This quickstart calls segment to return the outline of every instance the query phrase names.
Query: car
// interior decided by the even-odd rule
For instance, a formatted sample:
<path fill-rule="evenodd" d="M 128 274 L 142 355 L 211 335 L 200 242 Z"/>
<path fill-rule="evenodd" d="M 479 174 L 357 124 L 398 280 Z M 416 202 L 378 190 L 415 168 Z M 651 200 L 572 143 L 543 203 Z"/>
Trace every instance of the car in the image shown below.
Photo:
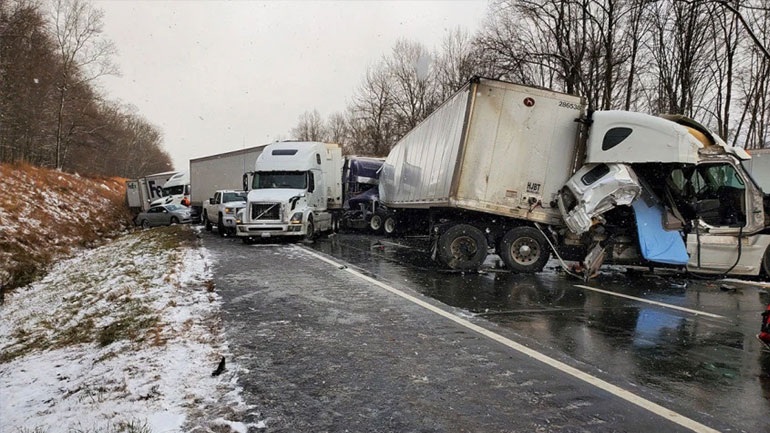
<path fill-rule="evenodd" d="M 135 219 L 135 224 L 145 228 L 167 225 L 185 223 L 191 223 L 192 219 L 192 213 L 190 208 L 181 205 L 173 204 L 164 204 L 156 206 L 150 208 L 146 211 L 139 213 Z"/>

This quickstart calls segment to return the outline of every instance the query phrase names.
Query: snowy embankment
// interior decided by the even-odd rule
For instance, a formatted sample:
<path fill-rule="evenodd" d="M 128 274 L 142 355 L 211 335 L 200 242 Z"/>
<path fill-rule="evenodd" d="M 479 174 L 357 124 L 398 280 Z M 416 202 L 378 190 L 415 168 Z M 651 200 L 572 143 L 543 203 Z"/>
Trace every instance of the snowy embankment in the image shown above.
<path fill-rule="evenodd" d="M 218 311 L 221 302 L 210 279 L 210 260 L 205 249 L 199 246 L 195 230 L 184 225 L 132 233 L 97 249 L 84 251 L 53 266 L 42 280 L 6 294 L 0 315 L 0 432 L 93 432 L 246 431 L 249 426 L 227 420 L 240 419 L 248 409 L 241 400 L 234 369 L 229 366 L 221 375 L 211 376 L 222 356 L 229 356 Z"/>

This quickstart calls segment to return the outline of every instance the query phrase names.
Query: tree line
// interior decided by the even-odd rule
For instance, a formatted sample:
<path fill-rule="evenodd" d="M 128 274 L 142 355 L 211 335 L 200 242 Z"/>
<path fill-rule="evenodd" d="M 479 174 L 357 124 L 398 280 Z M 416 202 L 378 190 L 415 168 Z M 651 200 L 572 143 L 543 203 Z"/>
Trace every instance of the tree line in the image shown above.
<path fill-rule="evenodd" d="M 316 109 L 304 112 L 291 132 L 294 139 L 328 141 L 341 143 L 346 153 L 384 156 L 398 140 L 473 76 L 494 78 L 583 96 L 591 109 L 605 110 L 614 109 L 646 112 L 652 114 L 683 114 L 704 124 L 732 145 L 753 149 L 770 146 L 770 52 L 770 9 L 764 0 L 494 0 L 489 3 L 487 16 L 481 28 L 473 34 L 458 28 L 446 36 L 440 47 L 431 50 L 418 42 L 402 39 L 376 64 L 369 68 L 342 112 L 334 113 L 324 119 Z"/>
<path fill-rule="evenodd" d="M 162 132 L 136 112 L 135 108 L 108 100 L 98 91 L 97 78 L 118 73 L 112 61 L 115 51 L 113 44 L 102 34 L 103 12 L 84 0 L 52 0 L 45 2 L 30 0 L 0 0 L 0 163 L 24 162 L 39 166 L 95 175 L 123 176 L 131 178 L 172 169 L 171 159 L 162 146 Z"/>

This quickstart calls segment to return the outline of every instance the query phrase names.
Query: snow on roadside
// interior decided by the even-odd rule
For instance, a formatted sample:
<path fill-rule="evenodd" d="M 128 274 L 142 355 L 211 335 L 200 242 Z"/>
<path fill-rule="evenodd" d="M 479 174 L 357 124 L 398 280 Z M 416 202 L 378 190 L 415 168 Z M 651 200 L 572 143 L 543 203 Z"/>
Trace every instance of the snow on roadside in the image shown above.
<path fill-rule="evenodd" d="M 135 432 L 222 431 L 222 424 L 232 431 L 246 431 L 249 426 L 235 421 L 248 411 L 235 384 L 237 371 L 230 364 L 221 376 L 211 376 L 221 357 L 229 354 L 218 312 L 221 302 L 210 281 L 210 255 L 197 242 L 192 228 L 182 226 L 142 231 L 121 238 L 100 248 L 85 251 L 54 266 L 43 280 L 6 294 L 0 313 L 0 432 L 130 431 Z"/>

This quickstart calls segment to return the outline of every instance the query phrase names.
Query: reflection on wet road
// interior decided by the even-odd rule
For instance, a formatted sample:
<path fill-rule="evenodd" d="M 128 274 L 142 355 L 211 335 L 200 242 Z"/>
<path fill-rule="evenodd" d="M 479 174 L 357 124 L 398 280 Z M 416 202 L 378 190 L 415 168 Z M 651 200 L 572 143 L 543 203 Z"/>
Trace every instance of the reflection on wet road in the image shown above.
<path fill-rule="evenodd" d="M 767 289 L 758 282 L 743 283 L 690 279 L 675 275 L 636 275 L 617 269 L 607 270 L 587 284 L 567 277 L 553 266 L 538 275 L 518 275 L 495 269 L 495 258 L 489 260 L 490 270 L 480 273 L 460 273 L 438 269 L 430 259 L 426 246 L 419 239 L 389 240 L 354 234 L 339 234 L 316 242 L 310 247 L 351 264 L 391 284 L 411 289 L 484 318 L 500 326 L 521 342 L 580 368 L 589 367 L 614 384 L 664 403 L 671 408 L 712 417 L 718 425 L 729 425 L 740 431 L 757 432 L 770 430 L 770 353 L 762 350 L 755 336 L 759 330 L 760 314 L 770 301 Z"/>

